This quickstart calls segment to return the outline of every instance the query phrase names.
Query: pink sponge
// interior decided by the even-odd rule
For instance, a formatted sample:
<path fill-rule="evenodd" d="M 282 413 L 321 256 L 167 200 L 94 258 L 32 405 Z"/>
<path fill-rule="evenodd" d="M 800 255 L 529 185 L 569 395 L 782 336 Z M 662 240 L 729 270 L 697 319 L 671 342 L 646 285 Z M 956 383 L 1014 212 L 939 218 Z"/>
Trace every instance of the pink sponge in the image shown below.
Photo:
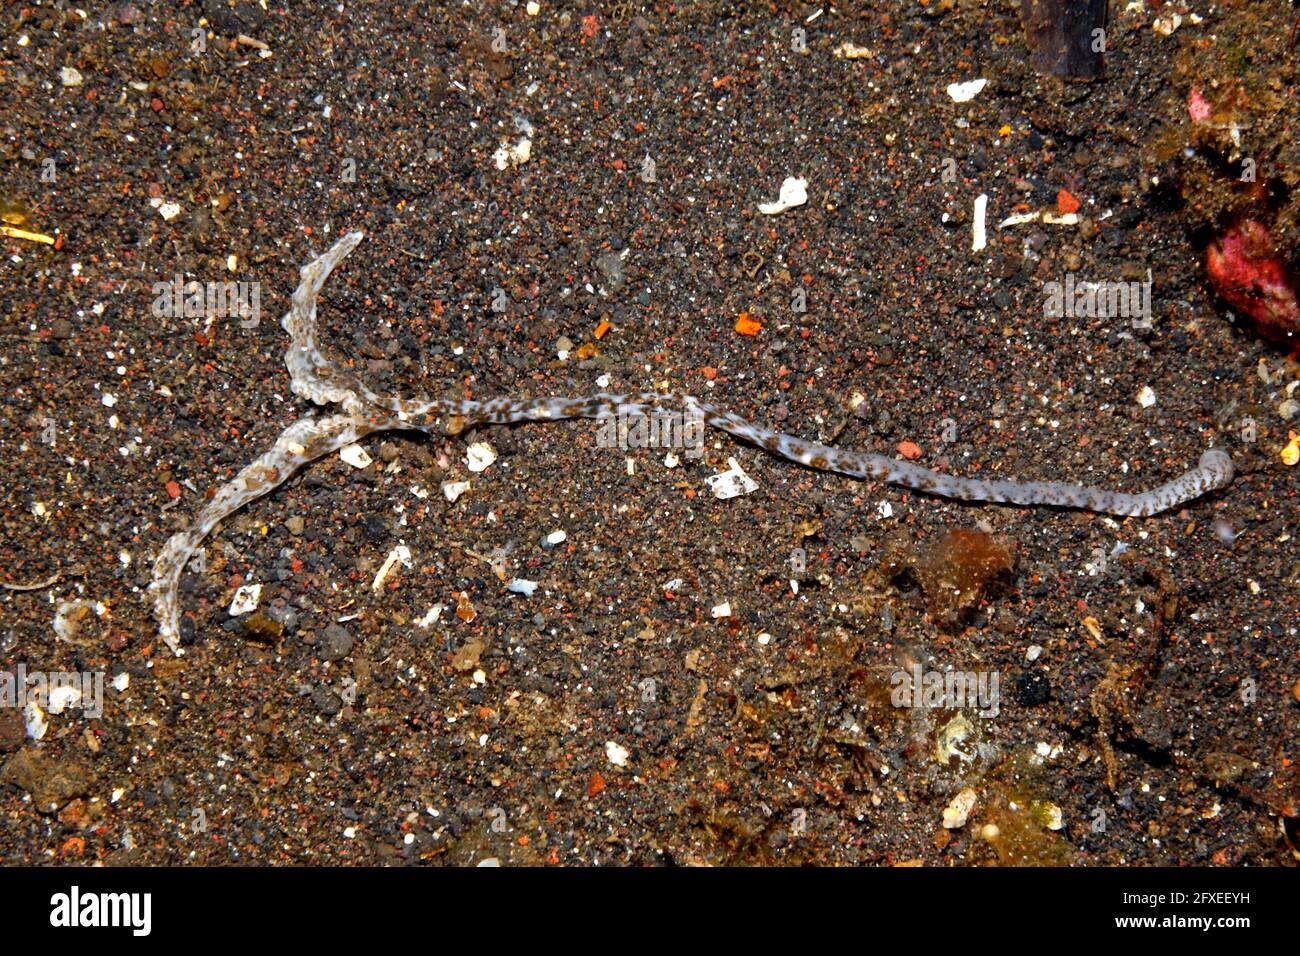
<path fill-rule="evenodd" d="M 1273 341 L 1293 346 L 1300 345 L 1295 335 L 1300 325 L 1300 309 L 1294 280 L 1289 274 L 1283 260 L 1275 251 L 1267 228 L 1253 220 L 1245 219 L 1230 228 L 1206 249 L 1206 271 L 1217 293 L 1230 306 L 1250 319 L 1259 335 Z"/>

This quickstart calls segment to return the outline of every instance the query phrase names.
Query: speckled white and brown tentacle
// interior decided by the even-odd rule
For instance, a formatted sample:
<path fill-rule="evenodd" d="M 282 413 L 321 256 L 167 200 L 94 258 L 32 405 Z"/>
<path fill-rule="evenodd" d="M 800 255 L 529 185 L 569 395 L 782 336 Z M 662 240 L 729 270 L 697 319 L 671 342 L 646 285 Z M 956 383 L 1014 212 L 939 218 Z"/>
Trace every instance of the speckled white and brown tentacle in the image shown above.
<path fill-rule="evenodd" d="M 791 436 L 747 420 L 696 397 L 679 393 L 598 393 L 587 396 L 520 399 L 503 397 L 480 401 L 412 399 L 377 394 L 326 358 L 317 345 L 316 299 L 331 271 L 360 243 L 361 232 L 347 233 L 325 254 L 300 269 L 301 280 L 281 325 L 292 338 L 285 357 L 294 393 L 319 405 L 338 404 L 343 414 L 300 419 L 288 427 L 270 448 L 219 490 L 188 529 L 171 537 L 156 559 L 150 592 L 164 641 L 179 655 L 179 577 L 192 554 L 221 519 L 277 487 L 304 465 L 377 431 L 416 430 L 439 435 L 456 435 L 474 426 L 624 415 L 648 415 L 663 411 L 682 412 L 780 457 L 815 469 L 884 482 L 955 500 L 1078 509 L 1123 516 L 1149 516 L 1172 508 L 1229 485 L 1234 473 L 1231 458 L 1223 449 L 1206 450 L 1196 467 L 1149 492 L 1130 494 L 1060 482 L 1027 482 L 963 478 L 937 473 L 915 464 L 870 452 L 832 447 Z"/>

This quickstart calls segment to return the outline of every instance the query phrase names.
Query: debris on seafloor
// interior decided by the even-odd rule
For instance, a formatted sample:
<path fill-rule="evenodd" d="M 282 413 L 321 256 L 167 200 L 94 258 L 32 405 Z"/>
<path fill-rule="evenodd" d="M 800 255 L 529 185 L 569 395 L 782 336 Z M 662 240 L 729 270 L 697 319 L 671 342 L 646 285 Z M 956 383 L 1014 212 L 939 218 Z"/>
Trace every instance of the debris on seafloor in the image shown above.
<path fill-rule="evenodd" d="M 757 210 L 764 215 L 774 215 L 779 214 L 791 208 L 803 205 L 807 202 L 807 180 L 802 178 L 787 177 L 781 185 L 777 202 L 771 203 L 760 203 Z"/>
<path fill-rule="evenodd" d="M 91 790 L 92 778 L 88 770 L 76 761 L 55 759 L 32 746 L 20 751 L 8 760 L 0 772 L 0 784 L 13 785 L 28 793 L 37 812 L 43 815 L 53 814 L 73 799 L 87 796 Z"/>
<path fill-rule="evenodd" d="M 494 448 L 487 442 L 476 442 L 468 447 L 465 458 L 466 467 L 472 472 L 477 473 L 484 471 L 496 461 L 497 454 Z"/>
<path fill-rule="evenodd" d="M 262 588 L 262 584 L 255 583 L 239 587 L 235 593 L 229 611 L 230 617 L 237 617 L 254 611 L 259 605 Z"/>
<path fill-rule="evenodd" d="M 353 443 L 345 446 L 339 450 L 340 459 L 357 469 L 367 468 L 373 461 L 371 457 L 361 445 Z"/>
<path fill-rule="evenodd" d="M 532 141 L 529 137 L 523 136 L 515 144 L 503 143 L 494 154 L 493 159 L 495 167 L 499 170 L 505 170 L 511 167 L 522 165 L 530 160 L 532 151 Z"/>
<path fill-rule="evenodd" d="M 481 656 L 486 646 L 481 639 L 471 639 L 464 644 L 453 654 L 452 665 L 458 672 L 469 672 L 478 667 Z"/>
<path fill-rule="evenodd" d="M 988 81 L 984 77 L 970 81 L 952 83 L 945 90 L 954 103 L 965 103 L 975 98 L 984 88 Z"/>
<path fill-rule="evenodd" d="M 247 617 L 243 624 L 243 637 L 256 643 L 275 644 L 283 637 L 285 629 L 284 623 L 269 616 L 261 611 L 257 611 Z"/>
<path fill-rule="evenodd" d="M 873 53 L 871 49 L 859 46 L 850 41 L 844 41 L 839 46 L 834 49 L 833 53 L 837 58 L 848 59 L 863 59 L 871 57 Z"/>
<path fill-rule="evenodd" d="M 898 572 L 910 570 L 926 595 L 929 612 L 937 625 L 946 630 L 956 630 L 966 622 L 974 611 L 992 592 L 995 585 L 1009 577 L 1016 563 L 1016 544 L 973 529 L 955 529 L 949 531 L 934 543 L 920 550 L 907 546 L 892 558 Z"/>
<path fill-rule="evenodd" d="M 48 235 L 25 228 L 30 215 L 27 206 L 19 200 L 0 196 L 0 233 L 7 237 L 51 245 L 61 248 L 63 238 Z"/>
<path fill-rule="evenodd" d="M 982 193 L 974 200 L 972 223 L 972 252 L 980 252 L 987 247 L 986 223 L 988 196 Z"/>
<path fill-rule="evenodd" d="M 921 458 L 923 454 L 923 450 L 915 443 L 909 440 L 904 440 L 898 444 L 897 449 L 900 455 L 906 460 L 911 461 L 915 461 Z"/>
<path fill-rule="evenodd" d="M 467 481 L 449 481 L 443 483 L 442 488 L 444 495 L 449 502 L 454 502 L 470 488 L 470 483 Z"/>
<path fill-rule="evenodd" d="M 107 609 L 102 603 L 85 600 L 72 600 L 70 601 L 61 601 L 57 607 L 53 622 L 53 628 L 57 638 L 75 644 L 81 626 L 92 611 L 97 615 L 102 617 Z"/>
<path fill-rule="evenodd" d="M 942 824 L 945 829 L 959 829 L 965 825 L 976 801 L 976 793 L 973 789 L 966 787 L 959 791 L 942 813 Z"/>
<path fill-rule="evenodd" d="M 31 739 L 39 741 L 45 737 L 49 727 L 45 712 L 36 700 L 29 700 L 24 707 L 24 720 L 26 732 Z"/>
<path fill-rule="evenodd" d="M 998 226 L 999 230 L 1012 226 L 1041 222 L 1050 225 L 1072 226 L 1079 224 L 1079 217 L 1077 212 L 1068 212 L 1062 213 L 1049 210 L 1037 210 L 1032 212 L 1016 213 L 1001 221 Z"/>
<path fill-rule="evenodd" d="M 55 572 L 53 575 L 41 581 L 27 584 L 17 584 L 0 581 L 0 588 L 15 592 L 27 592 L 44 590 L 57 583 L 61 576 L 59 572 Z"/>
<path fill-rule="evenodd" d="M 729 470 L 707 477 L 705 480 L 716 497 L 723 500 L 742 495 L 748 494 L 757 489 L 757 483 L 749 476 L 744 471 L 735 458 L 728 458 Z"/>
<path fill-rule="evenodd" d="M 976 728 L 966 716 L 959 712 L 937 733 L 935 745 L 935 759 L 946 766 L 954 756 L 967 763 L 974 760 L 974 755 L 960 746 L 977 733 Z"/>
<path fill-rule="evenodd" d="M 1285 261 L 1276 251 L 1267 227 L 1253 220 L 1245 219 L 1230 227 L 1206 248 L 1206 272 L 1216 292 L 1228 305 L 1248 318 L 1259 337 L 1281 344 L 1297 345 L 1296 335 L 1300 328 L 1300 306 L 1295 279 L 1289 274 Z"/>
<path fill-rule="evenodd" d="M 423 616 L 414 622 L 416 626 L 422 629 L 427 629 L 439 620 L 446 607 L 439 603 L 430 607 Z"/>
<path fill-rule="evenodd" d="M 1280 456 L 1283 463 L 1289 467 L 1293 467 L 1300 462 L 1300 434 L 1293 432 L 1288 432 L 1289 442 L 1283 449 Z"/>
<path fill-rule="evenodd" d="M 412 566 L 412 553 L 405 544 L 398 544 L 389 554 L 373 580 L 371 586 L 372 590 L 377 592 L 381 590 L 393 570 L 399 563 L 408 568 Z"/>
<path fill-rule="evenodd" d="M 1105 72 L 1104 44 L 1100 46 L 1096 42 L 1099 31 L 1104 37 L 1109 17 L 1109 0 L 1020 0 L 1020 11 L 1026 42 L 1030 50 L 1032 68 L 1039 74 L 1056 76 L 1069 80 L 1089 81 L 1102 77 Z"/>
<path fill-rule="evenodd" d="M 163 201 L 159 196 L 151 200 L 151 205 L 156 208 L 164 220 L 169 222 L 179 216 L 182 211 L 182 207 L 178 203 Z"/>
<path fill-rule="evenodd" d="M 982 787 L 977 833 L 996 854 L 998 863 L 1004 866 L 1069 866 L 1075 850 L 1060 834 L 1065 828 L 1063 811 L 1051 794 L 1050 776 L 1046 771 L 1042 746 L 1037 751 L 1022 749 L 1011 755 L 987 776 Z"/>
<path fill-rule="evenodd" d="M 58 241 L 56 237 L 19 228 L 15 226 L 5 225 L 0 225 L 0 232 L 7 237 L 51 245 L 55 245 Z"/>
<path fill-rule="evenodd" d="M 630 751 L 615 741 L 607 741 L 605 744 L 605 751 L 608 761 L 618 767 L 625 767 L 630 756 Z"/>
<path fill-rule="evenodd" d="M 999 863 L 1004 866 L 1068 866 L 1073 856 L 1073 848 L 1059 835 L 1046 825 L 1055 819 L 1047 820 L 1041 811 L 1036 813 L 1032 806 L 1016 802 L 1000 792 L 995 792 L 984 815 L 979 834 L 996 853 Z"/>
<path fill-rule="evenodd" d="M 1163 17 L 1158 17 L 1153 21 L 1152 26 L 1153 31 L 1163 36 L 1170 36 L 1183 24 L 1183 19 L 1181 15 L 1175 12 Z"/>
<path fill-rule="evenodd" d="M 456 595 L 457 600 L 456 615 L 463 623 L 470 623 L 477 618 L 478 612 L 470 600 L 467 592 L 458 592 Z"/>
<path fill-rule="evenodd" d="M 1221 49 L 1199 50 L 1183 69 L 1188 75 L 1187 100 L 1176 107 L 1180 121 L 1156 141 L 1150 158 L 1168 169 L 1168 178 L 1181 195 L 1186 225 L 1198 243 L 1205 245 L 1205 273 L 1216 295 L 1241 320 L 1246 330 L 1266 341 L 1295 350 L 1300 320 L 1300 173 L 1293 106 L 1284 92 L 1257 78 L 1237 76 Z"/>

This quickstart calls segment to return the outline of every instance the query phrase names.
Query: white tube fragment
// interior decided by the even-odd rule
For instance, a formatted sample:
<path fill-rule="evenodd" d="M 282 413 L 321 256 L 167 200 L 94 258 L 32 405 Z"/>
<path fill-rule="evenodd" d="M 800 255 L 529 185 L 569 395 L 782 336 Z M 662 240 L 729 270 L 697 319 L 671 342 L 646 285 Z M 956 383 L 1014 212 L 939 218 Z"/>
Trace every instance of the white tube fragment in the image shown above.
<path fill-rule="evenodd" d="M 988 198 L 987 194 L 981 194 L 974 200 L 973 217 L 973 229 L 972 252 L 979 252 L 986 248 L 987 243 L 986 232 L 986 217 Z"/>
<path fill-rule="evenodd" d="M 408 547 L 403 544 L 398 544 L 390 553 L 372 581 L 372 591 L 377 592 L 381 590 L 394 567 L 399 563 L 409 568 L 412 564 L 412 555 Z"/>

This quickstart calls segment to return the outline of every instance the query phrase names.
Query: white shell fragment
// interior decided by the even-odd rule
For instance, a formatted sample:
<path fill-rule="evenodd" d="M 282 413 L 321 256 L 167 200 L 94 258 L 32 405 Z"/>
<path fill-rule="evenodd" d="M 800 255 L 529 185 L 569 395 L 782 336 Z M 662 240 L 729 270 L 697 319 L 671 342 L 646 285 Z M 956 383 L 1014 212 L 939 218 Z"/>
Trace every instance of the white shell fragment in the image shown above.
<path fill-rule="evenodd" d="M 1137 401 L 1140 406 L 1144 408 L 1148 408 L 1154 406 L 1157 400 L 1156 392 L 1148 385 L 1140 390 L 1137 396 Z"/>
<path fill-rule="evenodd" d="M 775 215 L 795 207 L 803 205 L 807 202 L 807 183 L 806 179 L 787 177 L 782 184 L 777 202 L 759 204 L 758 211 L 765 215 Z"/>
<path fill-rule="evenodd" d="M 608 760 L 617 767 L 625 767 L 631 752 L 613 740 L 605 742 L 605 752 Z"/>
<path fill-rule="evenodd" d="M 424 616 L 414 622 L 416 626 L 425 629 L 429 628 L 432 624 L 438 621 L 444 609 L 443 604 L 435 604 L 426 612 Z"/>
<path fill-rule="evenodd" d="M 1077 225 L 1079 221 L 1078 213 L 1059 214 L 1046 210 L 1038 210 L 1029 212 L 1014 214 L 1008 217 L 998 224 L 998 228 L 1002 229 L 1012 226 L 1021 225 L 1040 221 L 1049 225 L 1062 225 L 1066 226 Z"/>
<path fill-rule="evenodd" d="M 729 470 L 707 477 L 705 481 L 718 499 L 725 500 L 738 496 L 747 494 L 757 489 L 757 483 L 745 473 L 737 461 L 733 458 L 728 458 Z"/>
<path fill-rule="evenodd" d="M 72 87 L 79 86 L 83 81 L 83 76 L 79 71 L 72 67 L 65 66 L 60 69 L 60 80 L 62 85 L 66 87 Z"/>
<path fill-rule="evenodd" d="M 485 442 L 478 442 L 468 447 L 465 459 L 466 466 L 472 472 L 482 472 L 492 465 L 497 459 L 497 454 L 491 445 Z"/>
<path fill-rule="evenodd" d="M 499 171 L 526 163 L 531 157 L 532 140 L 525 136 L 513 145 L 503 144 L 494 154 L 494 164 Z"/>
<path fill-rule="evenodd" d="M 412 564 L 412 555 L 408 547 L 403 544 L 399 544 L 391 551 L 372 582 L 372 591 L 380 591 L 394 568 L 399 562 L 409 568 Z"/>
<path fill-rule="evenodd" d="M 1078 213 L 1071 213 L 1059 214 L 1048 211 L 1044 211 L 1042 215 L 1042 220 L 1045 224 L 1052 225 L 1061 225 L 1070 226 L 1079 224 L 1079 217 Z"/>
<path fill-rule="evenodd" d="M 527 597 L 532 596 L 538 586 L 538 582 L 519 578 L 516 578 L 511 580 L 507 587 L 510 592 L 521 594 Z"/>
<path fill-rule="evenodd" d="M 467 481 L 451 481 L 443 483 L 442 487 L 443 493 L 449 502 L 454 502 L 470 488 L 470 483 Z"/>
<path fill-rule="evenodd" d="M 952 83 L 946 89 L 948 96 L 956 103 L 964 103 L 970 101 L 982 91 L 988 82 L 984 77 L 962 83 Z"/>
<path fill-rule="evenodd" d="M 66 685 L 60 685 L 51 688 L 48 693 L 49 713 L 57 715 L 62 713 L 67 709 L 78 706 L 82 698 L 82 692 L 78 687 Z"/>
<path fill-rule="evenodd" d="M 1013 214 L 999 223 L 998 228 L 1003 229 L 1012 226 L 1031 223 L 1039 221 L 1042 215 L 1041 210 L 1029 212 Z"/>
<path fill-rule="evenodd" d="M 28 700 L 24 710 L 24 720 L 26 732 L 31 739 L 39 741 L 44 738 L 48 730 L 48 724 L 45 713 L 35 701 Z"/>
<path fill-rule="evenodd" d="M 1166 17 L 1158 17 L 1153 21 L 1152 27 L 1155 32 L 1163 36 L 1170 36 L 1180 27 L 1183 21 L 1182 16 L 1177 13 L 1173 13 Z"/>
<path fill-rule="evenodd" d="M 232 617 L 250 613 L 259 606 L 262 584 L 256 583 L 242 586 L 236 590 L 229 611 Z"/>
<path fill-rule="evenodd" d="M 854 59 L 867 58 L 872 55 L 872 51 L 868 48 L 859 46 L 849 41 L 845 41 L 835 48 L 834 55 L 839 58 L 848 59 Z"/>
<path fill-rule="evenodd" d="M 956 829 L 964 826 L 976 801 L 976 792 L 970 788 L 964 788 L 958 793 L 944 810 L 942 816 L 944 829 Z"/>
<path fill-rule="evenodd" d="M 81 621 L 85 618 L 87 611 L 93 611 L 98 616 L 103 616 L 106 612 L 106 606 L 101 602 L 95 602 L 83 600 L 61 601 L 57 608 L 53 621 L 53 629 L 58 638 L 64 641 L 72 641 L 78 632 Z"/>
<path fill-rule="evenodd" d="M 359 445 L 354 443 L 345 446 L 339 450 L 339 457 L 346 463 L 357 469 L 363 469 L 372 464 L 373 458 Z"/>

